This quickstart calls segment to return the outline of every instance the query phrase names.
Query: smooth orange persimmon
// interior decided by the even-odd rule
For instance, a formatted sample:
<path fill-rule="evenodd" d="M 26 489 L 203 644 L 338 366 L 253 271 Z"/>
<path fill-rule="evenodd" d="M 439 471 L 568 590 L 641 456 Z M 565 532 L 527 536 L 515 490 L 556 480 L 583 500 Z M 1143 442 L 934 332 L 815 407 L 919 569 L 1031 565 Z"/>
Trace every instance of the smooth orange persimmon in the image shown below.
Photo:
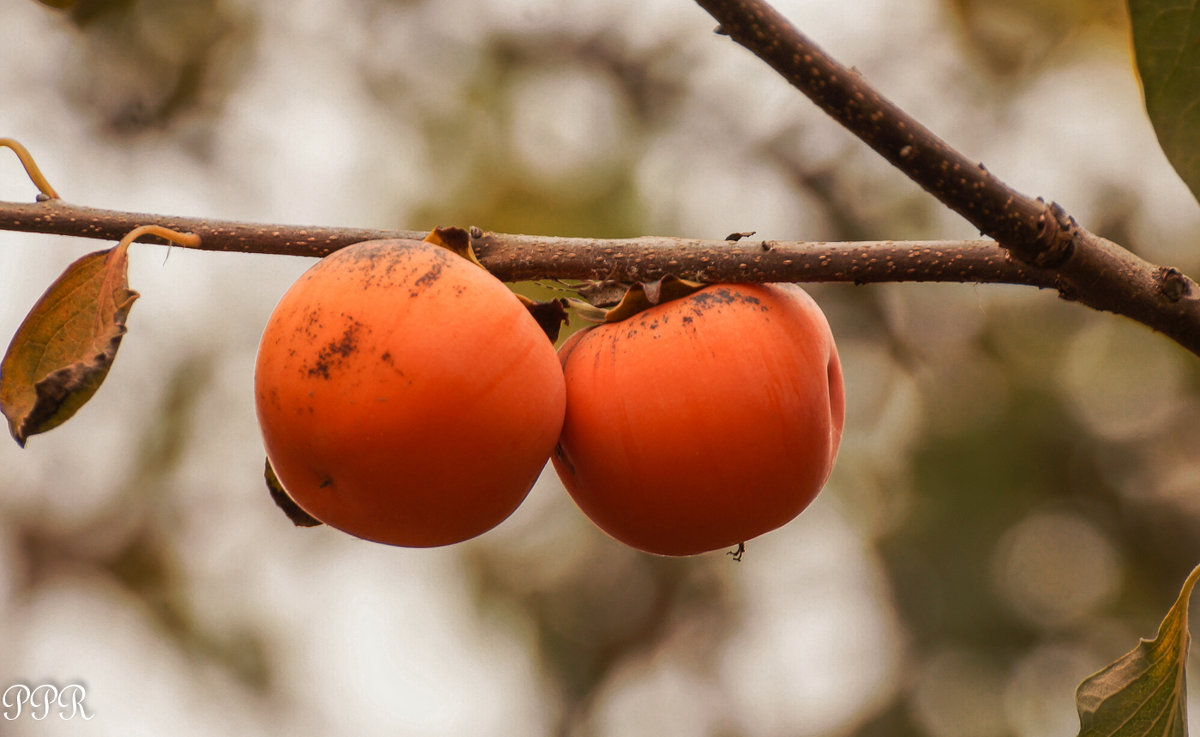
<path fill-rule="evenodd" d="M 524 499 L 552 451 L 563 421 L 565 394 L 563 375 L 552 345 L 517 297 L 484 269 L 439 246 L 409 239 L 362 242 L 340 250 L 314 265 L 283 296 L 266 325 L 258 353 L 255 376 L 256 406 L 267 456 L 284 488 L 299 506 L 320 521 L 359 537 L 395 545 L 426 547 L 460 542 L 489 530 L 509 516 Z"/>
<path fill-rule="evenodd" d="M 794 285 L 713 285 L 686 297 L 658 305 L 619 322 L 596 326 L 572 335 L 559 351 L 567 385 L 567 409 L 562 434 L 552 459 L 562 482 L 580 509 L 609 536 L 644 551 L 666 555 L 688 555 L 733 546 L 788 523 L 815 498 L 831 471 L 840 442 L 844 416 L 843 377 L 834 341 L 824 314 L 806 292 Z"/>

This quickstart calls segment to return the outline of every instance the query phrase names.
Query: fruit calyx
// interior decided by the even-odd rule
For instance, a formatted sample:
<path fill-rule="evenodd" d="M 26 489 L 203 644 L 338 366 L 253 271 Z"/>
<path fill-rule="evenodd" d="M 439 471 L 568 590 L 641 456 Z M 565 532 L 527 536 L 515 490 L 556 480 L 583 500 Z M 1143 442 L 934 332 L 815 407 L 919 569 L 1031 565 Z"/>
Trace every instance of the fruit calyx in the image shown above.
<path fill-rule="evenodd" d="M 458 227 L 449 226 L 447 227 L 437 226 L 424 237 L 423 241 L 442 247 L 471 262 L 486 271 L 486 267 L 478 260 L 471 244 L 471 237 L 468 231 Z"/>
<path fill-rule="evenodd" d="M 611 283 L 599 282 L 581 289 L 581 293 L 593 292 L 595 301 L 568 300 L 569 305 L 586 321 L 596 323 L 615 323 L 629 318 L 652 307 L 688 296 L 710 285 L 704 282 L 683 279 L 669 274 L 659 279 L 646 282 L 637 282 L 624 287 L 624 291 L 614 305 L 604 305 L 604 296 L 610 289 Z"/>
<path fill-rule="evenodd" d="M 554 299 L 544 302 L 538 302 L 520 294 L 514 293 L 545 333 L 552 343 L 557 340 L 562 324 L 568 324 L 568 316 L 566 311 L 567 299 Z M 446 249 L 487 271 L 486 267 L 479 260 L 474 251 L 472 244 L 472 233 L 479 233 L 474 227 L 469 231 L 454 226 L 434 228 L 423 240 Z"/>
<path fill-rule="evenodd" d="M 307 513 L 292 499 L 278 478 L 268 458 L 265 463 L 264 477 L 268 490 L 273 501 L 285 514 L 296 527 L 309 527 L 320 526 L 324 523 Z"/>
<path fill-rule="evenodd" d="M 552 343 L 557 341 L 562 325 L 569 324 L 569 318 L 567 310 L 568 300 L 564 298 L 557 298 L 542 302 L 539 302 L 518 293 L 514 293 L 545 333 Z"/>

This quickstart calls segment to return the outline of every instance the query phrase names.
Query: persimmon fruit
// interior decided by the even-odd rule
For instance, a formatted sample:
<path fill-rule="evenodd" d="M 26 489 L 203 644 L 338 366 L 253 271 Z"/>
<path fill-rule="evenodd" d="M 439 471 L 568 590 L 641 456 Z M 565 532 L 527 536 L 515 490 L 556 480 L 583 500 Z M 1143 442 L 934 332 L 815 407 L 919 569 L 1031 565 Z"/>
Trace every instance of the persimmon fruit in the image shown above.
<path fill-rule="evenodd" d="M 798 285 L 714 285 L 638 313 L 622 321 L 595 326 L 573 334 L 559 350 L 567 386 L 567 415 L 552 461 L 566 489 L 583 512 L 611 537 L 643 551 L 665 555 L 689 555 L 737 545 L 788 523 L 814 500 L 832 470 L 845 418 L 842 369 L 829 325 L 818 305 Z"/>
<path fill-rule="evenodd" d="M 554 347 L 517 297 L 501 282 L 474 263 L 438 245 L 415 240 L 379 240 L 359 243 L 336 251 L 310 268 L 284 294 L 266 324 L 257 357 L 255 375 L 256 410 L 269 462 L 290 497 L 317 520 L 362 538 L 400 546 L 429 547 L 459 542 L 489 530 L 509 516 L 524 499 L 553 450 L 564 415 L 565 385 Z"/>

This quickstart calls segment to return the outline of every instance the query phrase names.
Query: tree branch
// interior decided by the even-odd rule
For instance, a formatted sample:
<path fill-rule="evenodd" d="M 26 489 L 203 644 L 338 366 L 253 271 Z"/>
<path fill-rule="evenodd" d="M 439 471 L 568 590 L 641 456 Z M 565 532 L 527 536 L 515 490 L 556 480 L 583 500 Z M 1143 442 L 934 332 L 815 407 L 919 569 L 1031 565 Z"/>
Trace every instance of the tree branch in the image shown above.
<path fill-rule="evenodd" d="M 481 260 L 496 276 L 506 281 L 543 278 L 648 281 L 668 274 L 710 282 L 831 281 L 862 283 L 890 281 L 939 281 L 1012 283 L 1054 289 L 1065 298 L 1131 318 L 1165 334 L 1200 356 L 1200 291 L 1195 282 L 1174 268 L 1156 266 L 1078 226 L 1060 207 L 1018 193 L 954 149 L 875 91 L 858 75 L 832 60 L 762 0 L 695 0 L 721 22 L 720 30 L 757 54 L 828 113 L 936 197 L 996 241 L 814 243 L 646 238 L 614 240 L 495 234 L 472 229 L 472 241 Z M 267 225 L 98 210 L 52 199 L 34 204 L 0 203 L 0 229 L 118 240 L 136 226 L 154 224 L 201 236 L 201 249 L 320 257 L 354 242 L 380 238 L 421 238 L 423 233 L 411 231 Z"/>
<path fill-rule="evenodd" d="M 763 0 L 695 0 L 721 24 L 718 29 L 762 59 L 824 111 L 931 194 L 996 241 L 1022 263 L 1054 272 L 1054 283 L 1061 295 L 1100 310 L 1122 314 L 1164 333 L 1200 356 L 1200 291 L 1194 281 L 1177 270 L 1148 263 L 1118 245 L 1085 230 L 1057 205 L 1028 197 L 1007 186 L 982 165 L 967 158 L 872 88 L 860 75 L 832 59 Z"/>
<path fill-rule="evenodd" d="M 660 237 L 601 239 L 501 234 L 472 230 L 472 243 L 482 263 L 500 279 L 510 281 L 550 278 L 599 280 L 648 281 L 668 275 L 713 282 L 821 281 L 863 283 L 906 281 L 1004 283 L 1055 288 L 1054 272 L 1020 263 L 991 241 L 951 241 L 818 243 L 751 240 L 706 240 Z M 260 224 L 115 211 L 78 206 L 58 199 L 32 203 L 0 202 L 0 229 L 117 241 L 136 226 L 153 224 L 200 236 L 200 250 L 322 257 L 353 243 L 380 238 L 423 238 L 424 232 L 412 231 Z M 166 244 L 162 239 L 146 235 L 141 242 Z"/>
<path fill-rule="evenodd" d="M 33 203 L 0 202 L 0 230 L 18 231 L 119 241 L 124 235 L 140 225 L 158 225 L 180 232 L 192 232 L 201 237 L 200 250 L 320 257 L 356 242 L 382 238 L 423 238 L 425 233 L 371 229 L 284 226 L 127 212 L 93 208 L 71 204 L 60 199 L 49 199 Z M 139 242 L 167 245 L 169 241 L 153 236 L 143 236 Z"/>
<path fill-rule="evenodd" d="M 983 165 L 967 158 L 871 87 L 859 73 L 840 65 L 763 0 L 695 0 L 720 22 L 719 30 L 758 56 L 835 120 L 946 205 L 1010 250 L 1024 262 L 1053 266 L 1069 255 L 1069 218 L 1059 217 L 1052 206 L 1014 191 L 988 171 Z"/>

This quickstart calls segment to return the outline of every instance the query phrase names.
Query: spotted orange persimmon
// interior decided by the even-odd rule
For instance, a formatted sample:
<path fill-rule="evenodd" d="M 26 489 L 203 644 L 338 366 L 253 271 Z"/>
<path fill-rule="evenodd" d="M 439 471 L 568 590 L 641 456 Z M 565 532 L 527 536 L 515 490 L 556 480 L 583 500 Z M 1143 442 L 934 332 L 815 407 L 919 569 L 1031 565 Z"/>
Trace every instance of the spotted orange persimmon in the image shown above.
<path fill-rule="evenodd" d="M 521 504 L 553 449 L 563 419 L 565 394 L 562 372 L 551 343 L 515 295 L 482 268 L 439 246 L 410 239 L 362 242 L 337 251 L 314 265 L 284 294 L 267 323 L 258 352 L 255 374 L 256 408 L 268 459 L 287 493 L 312 517 L 354 535 L 387 544 L 422 547 L 450 544 L 481 534 L 503 521 Z"/>
<path fill-rule="evenodd" d="M 824 314 L 806 292 L 794 285 L 711 285 L 689 296 L 654 306 L 620 322 L 599 325 L 575 334 L 559 350 L 567 385 L 567 415 L 552 463 L 579 508 L 608 535 L 643 551 L 666 555 L 688 555 L 736 545 L 788 523 L 815 498 L 831 471 L 840 442 L 844 415 L 843 377 L 834 341 Z"/>

